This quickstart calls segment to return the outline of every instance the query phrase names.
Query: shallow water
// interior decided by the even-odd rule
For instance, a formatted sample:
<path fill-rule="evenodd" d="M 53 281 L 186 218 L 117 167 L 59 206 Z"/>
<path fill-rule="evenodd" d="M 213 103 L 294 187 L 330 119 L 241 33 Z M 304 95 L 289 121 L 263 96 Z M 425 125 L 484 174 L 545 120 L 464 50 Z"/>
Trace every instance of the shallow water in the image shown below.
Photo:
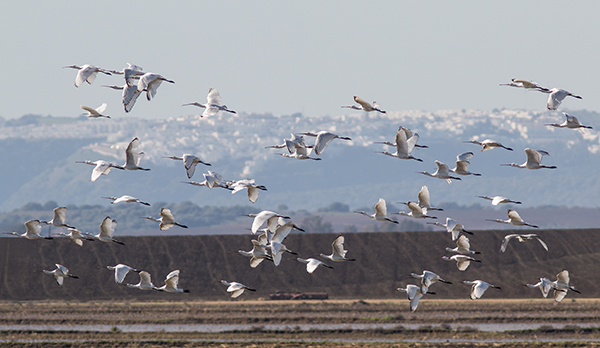
<path fill-rule="evenodd" d="M 541 327 L 551 327 L 555 329 L 561 329 L 574 326 L 570 324 L 524 323 L 469 324 L 467 325 L 459 324 L 427 325 L 419 324 L 394 324 L 378 323 L 376 324 L 297 324 L 293 325 L 271 324 L 258 325 L 246 324 L 183 324 L 179 325 L 167 324 L 143 324 L 121 325 L 0 325 L 0 331 L 80 331 L 107 332 L 116 327 L 123 332 L 192 332 L 217 333 L 235 331 L 252 331 L 256 330 L 273 331 L 302 331 L 325 330 L 363 330 L 404 328 L 410 330 L 414 330 L 424 328 L 462 330 L 475 330 L 483 332 L 497 332 L 539 329 Z M 578 323 L 576 327 L 584 328 L 599 327 L 599 323 Z"/>

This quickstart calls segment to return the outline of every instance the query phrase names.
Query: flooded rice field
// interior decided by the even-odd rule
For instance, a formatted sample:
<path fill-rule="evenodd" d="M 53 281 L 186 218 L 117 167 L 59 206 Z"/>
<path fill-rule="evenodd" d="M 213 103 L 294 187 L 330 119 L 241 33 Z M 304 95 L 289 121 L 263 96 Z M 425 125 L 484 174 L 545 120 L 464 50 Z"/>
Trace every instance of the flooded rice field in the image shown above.
<path fill-rule="evenodd" d="M 135 302 L 0 302 L 0 345 L 26 347 L 48 346 L 97 347 L 109 346 L 120 347 L 212 346 L 219 347 L 342 347 L 371 346 L 375 347 L 434 346 L 470 347 L 474 346 L 517 347 L 533 346 L 556 347 L 600 347 L 600 300 L 590 299 L 571 300 L 557 303 L 549 299 L 537 300 L 424 300 L 415 313 L 409 312 L 407 300 L 347 300 L 303 301 Z"/>

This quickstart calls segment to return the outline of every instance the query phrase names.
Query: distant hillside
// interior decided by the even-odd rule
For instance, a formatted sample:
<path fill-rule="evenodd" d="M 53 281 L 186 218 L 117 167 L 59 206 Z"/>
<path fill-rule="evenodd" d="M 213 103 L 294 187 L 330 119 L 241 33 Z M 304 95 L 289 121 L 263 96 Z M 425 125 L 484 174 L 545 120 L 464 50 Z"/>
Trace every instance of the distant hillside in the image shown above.
<path fill-rule="evenodd" d="M 583 230 L 546 230 L 536 231 L 548 244 L 550 251 L 546 252 L 537 241 L 522 243 L 513 240 L 504 255 L 498 251 L 503 236 L 513 231 L 497 231 L 477 232 L 471 239 L 472 249 L 481 251 L 482 264 L 472 264 L 466 272 L 459 272 L 454 264 L 438 258 L 446 253 L 443 248 L 454 245 L 446 232 L 374 233 L 350 233 L 345 235 L 349 257 L 357 258 L 356 262 L 336 263 L 329 262 L 335 269 L 317 269 L 314 274 L 307 274 L 305 265 L 296 261 L 294 255 L 286 255 L 279 268 L 266 261 L 254 269 L 250 268 L 248 259 L 237 253 L 238 249 L 251 250 L 250 235 L 144 237 L 123 237 L 126 246 L 97 242 L 85 242 L 82 248 L 67 240 L 28 240 L 12 238 L 0 238 L 0 258 L 3 262 L 0 268 L 0 292 L 3 301 L 56 299 L 74 301 L 83 301 L 109 299 L 130 300 L 208 299 L 227 299 L 221 279 L 238 281 L 257 289 L 256 293 L 243 294 L 242 299 L 266 298 L 278 290 L 291 292 L 326 291 L 332 299 L 347 298 L 393 298 L 402 297 L 395 288 L 417 281 L 406 276 L 412 272 L 420 273 L 424 269 L 436 272 L 454 284 L 435 284 L 432 289 L 437 293 L 436 298 L 466 298 L 470 289 L 460 281 L 481 279 L 502 287 L 502 291 L 487 291 L 486 298 L 541 298 L 539 291 L 516 284 L 536 283 L 540 277 L 554 278 L 563 268 L 570 271 L 572 285 L 581 291 L 581 295 L 570 292 L 567 299 L 600 297 L 600 291 L 597 286 L 597 265 L 600 261 L 600 244 L 599 229 Z M 151 272 L 155 285 L 161 285 L 165 275 L 175 269 L 181 270 L 180 286 L 190 290 L 191 294 L 167 294 L 137 290 L 115 285 L 111 270 L 97 268 L 122 263 Z M 297 251 L 301 257 L 316 257 L 320 253 L 331 253 L 330 245 L 337 234 L 306 234 L 294 232 L 285 240 L 288 248 Z M 55 263 L 62 263 L 81 279 L 66 279 L 64 287 L 59 287 L 51 276 L 40 273 L 41 269 L 52 269 Z M 138 283 L 138 275 L 129 274 L 125 283 Z"/>
<path fill-rule="evenodd" d="M 514 110 L 443 110 L 437 112 L 403 111 L 380 114 L 356 112 L 342 117 L 262 114 L 218 115 L 210 118 L 182 117 L 159 120 L 142 120 L 130 117 L 98 120 L 27 116 L 0 124 L 0 159 L 5 165 L 0 177 L 2 181 L 0 211 L 10 211 L 30 202 L 42 203 L 53 200 L 60 205 L 103 205 L 102 196 L 132 195 L 151 203 L 164 202 L 172 204 L 189 201 L 201 206 L 232 206 L 250 204 L 243 192 L 234 195 L 224 190 L 195 187 L 180 182 L 188 181 L 181 163 L 162 157 L 192 153 L 211 163 L 211 167 L 199 165 L 193 180 L 202 181 L 202 173 L 210 169 L 223 175 L 226 179 L 255 178 L 258 184 L 266 185 L 269 191 L 261 192 L 256 206 L 272 210 L 284 204 L 291 210 L 313 211 L 334 202 L 346 204 L 353 210 L 359 207 L 372 207 L 381 196 L 389 202 L 414 200 L 421 186 L 428 185 L 434 204 L 448 203 L 469 206 L 478 202 L 477 195 L 500 195 L 521 201 L 528 207 L 547 205 L 594 208 L 600 205 L 600 183 L 591 173 L 598 172 L 600 143 L 598 114 L 582 110 L 569 112 L 596 129 L 583 132 L 567 129 L 556 129 L 543 125 L 563 121 L 561 112 Z M 325 130 L 352 137 L 352 141 L 334 140 L 322 155 L 322 161 L 299 161 L 278 156 L 279 150 L 264 148 L 279 143 L 291 133 Z M 136 136 L 141 139 L 141 150 L 146 152 L 141 164 L 152 169 L 148 172 L 115 170 L 93 182 L 89 181 L 92 167 L 74 161 L 102 159 L 124 163 L 124 148 Z M 399 125 L 409 127 L 420 134 L 419 143 L 430 147 L 415 150 L 413 154 L 424 162 L 397 159 L 373 152 L 392 149 L 372 142 L 392 141 Z M 434 160 L 439 160 L 453 167 L 457 155 L 468 150 L 474 153 L 469 169 L 482 177 L 467 176 L 449 185 L 444 181 L 414 173 L 435 170 Z M 526 147 L 550 151 L 543 163 L 558 166 L 556 170 L 528 170 L 499 166 L 503 163 L 524 163 Z M 499 149 L 481 152 L 480 147 L 462 141 L 491 138 L 511 147 L 514 151 Z M 309 145 L 315 139 L 307 137 Z"/>

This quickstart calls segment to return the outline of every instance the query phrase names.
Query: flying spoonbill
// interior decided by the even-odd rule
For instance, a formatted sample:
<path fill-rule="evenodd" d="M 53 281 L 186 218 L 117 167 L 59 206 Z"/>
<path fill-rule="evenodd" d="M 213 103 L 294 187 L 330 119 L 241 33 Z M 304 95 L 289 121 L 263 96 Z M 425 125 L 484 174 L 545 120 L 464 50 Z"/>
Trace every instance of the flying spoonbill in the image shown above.
<path fill-rule="evenodd" d="M 321 261 L 314 258 L 302 259 L 304 258 L 297 258 L 298 261 L 306 264 L 306 266 L 307 272 L 312 274 L 319 266 L 322 266 L 331 269 L 333 269 L 333 267 L 328 265 Z"/>
<path fill-rule="evenodd" d="M 157 290 L 157 289 L 152 283 L 151 278 L 151 274 L 146 271 L 140 271 L 139 274 L 140 278 L 140 282 L 137 284 L 127 284 L 127 286 L 133 288 L 137 288 L 141 290 Z"/>
<path fill-rule="evenodd" d="M 386 151 L 378 152 L 383 154 L 401 159 L 412 159 L 417 161 L 422 162 L 422 160 L 411 155 L 412 152 L 420 136 L 416 133 L 409 138 L 407 138 L 407 134 L 403 127 L 399 127 L 397 132 L 395 141 L 396 145 L 396 152 L 392 154 Z"/>
<path fill-rule="evenodd" d="M 140 78 L 140 76 L 144 74 L 143 69 L 143 68 L 133 64 L 127 63 L 127 67 L 120 71 L 111 70 L 109 71 L 113 74 L 124 75 L 124 78 L 127 86 L 133 86 L 134 84 L 134 80 Z"/>
<path fill-rule="evenodd" d="M 501 287 L 493 285 L 481 280 L 475 280 L 473 281 L 463 281 L 464 284 L 471 285 L 471 289 L 470 296 L 472 300 L 478 299 L 482 297 L 484 293 L 489 287 L 494 288 L 499 290 L 502 288 Z"/>
<path fill-rule="evenodd" d="M 314 147 L 311 145 L 312 146 L 307 146 L 304 141 L 304 137 L 302 135 L 298 135 L 293 133 L 291 133 L 291 138 L 289 139 L 283 139 L 283 144 L 270 146 L 266 146 L 265 148 L 274 148 L 278 149 L 287 148 L 288 152 L 292 155 L 295 151 L 295 146 L 297 145 L 300 147 Z"/>
<path fill-rule="evenodd" d="M 150 204 L 146 202 L 144 202 L 140 200 L 139 199 L 129 195 L 123 195 L 123 196 L 116 198 L 118 197 L 100 197 L 111 200 L 111 204 L 117 204 L 122 202 L 129 203 L 139 203 L 143 205 L 150 206 Z"/>
<path fill-rule="evenodd" d="M 417 309 L 419 301 L 423 296 L 424 295 L 421 291 L 421 288 L 416 285 L 410 284 L 403 288 L 397 288 L 398 291 L 405 292 L 407 293 L 408 300 L 410 301 L 410 308 L 411 312 L 413 312 Z M 427 292 L 430 294 L 436 294 L 433 292 Z"/>
<path fill-rule="evenodd" d="M 225 111 L 231 113 L 236 114 L 236 112 L 232 110 L 228 109 L 226 105 L 221 105 L 221 97 L 218 91 L 214 88 L 210 88 L 207 97 L 207 104 L 201 104 L 197 102 L 189 103 L 181 105 L 184 106 L 191 105 L 199 107 L 205 108 L 204 112 L 199 117 L 211 116 L 215 116 L 219 111 Z"/>
<path fill-rule="evenodd" d="M 208 173 L 203 173 L 204 181 L 200 182 L 190 181 L 192 182 L 180 182 L 190 184 L 196 186 L 205 186 L 211 189 L 214 187 L 220 187 L 226 189 L 233 190 L 227 186 L 226 183 L 220 184 L 225 180 L 219 173 L 213 172 L 209 170 Z"/>
<path fill-rule="evenodd" d="M 547 126 L 551 126 L 561 128 L 579 129 L 583 128 L 588 129 L 594 129 L 590 126 L 586 126 L 581 123 L 576 117 L 563 112 L 563 114 L 566 118 L 566 119 L 563 123 L 557 124 L 559 123 L 545 124 Z"/>
<path fill-rule="evenodd" d="M 85 161 L 77 161 L 74 163 L 82 163 L 90 165 L 94 165 L 96 167 L 92 171 L 91 177 L 90 181 L 94 182 L 102 175 L 108 175 L 112 168 L 116 168 L 122 170 L 126 169 L 125 168 L 117 164 L 102 160 L 92 161 L 87 160 Z"/>
<path fill-rule="evenodd" d="M 539 278 L 540 280 L 541 281 L 535 284 L 526 284 L 527 287 L 532 288 L 539 288 L 544 298 L 548 296 L 549 291 L 553 288 L 553 282 L 546 278 Z"/>
<path fill-rule="evenodd" d="M 406 139 L 410 139 L 414 135 L 412 131 L 409 128 L 400 126 L 398 130 L 402 129 L 405 133 L 406 137 Z M 374 144 L 384 144 L 384 145 L 396 147 L 398 142 L 394 142 L 384 141 L 382 142 L 374 142 Z M 420 145 L 415 143 L 413 147 L 422 148 L 428 148 L 428 146 L 424 145 Z"/>
<path fill-rule="evenodd" d="M 429 192 L 428 187 L 424 185 L 421 189 L 418 194 L 418 203 L 419 207 L 427 209 L 427 211 L 443 211 L 443 209 L 439 208 L 432 207 L 430 201 L 430 196 Z"/>
<path fill-rule="evenodd" d="M 457 157 L 456 164 L 455 168 L 451 169 L 450 168 L 450 172 L 461 175 L 468 175 L 481 176 L 481 174 L 477 173 L 469 172 L 468 169 L 468 165 L 470 164 L 469 160 L 475 155 L 471 152 L 464 152 L 466 153 L 459 154 Z"/>
<path fill-rule="evenodd" d="M 426 218 L 437 219 L 437 217 L 435 217 L 427 215 L 427 208 L 421 208 L 417 203 L 409 201 L 410 202 L 404 202 L 403 204 L 407 205 L 407 206 L 410 210 L 411 211 L 407 213 L 402 211 L 395 214 L 416 218 Z"/>
<path fill-rule="evenodd" d="M 385 113 L 387 112 L 380 109 L 379 108 L 379 104 L 375 101 L 371 104 L 370 104 L 365 100 L 363 98 L 356 96 L 354 96 L 354 101 L 360 105 L 358 106 L 354 105 L 348 106 L 340 106 L 343 108 L 349 108 L 357 110 L 362 110 L 366 112 L 377 111 L 381 113 Z"/>
<path fill-rule="evenodd" d="M 290 250 L 283 244 L 283 240 L 288 236 L 292 229 L 296 227 L 293 222 L 290 221 L 278 227 L 269 239 L 270 232 L 267 228 L 265 235 L 267 236 L 268 246 L 271 251 L 272 260 L 275 266 L 279 265 L 281 261 L 283 252 L 287 252 L 296 255 L 298 254 Z M 303 232 L 305 230 L 299 229 Z"/>
<path fill-rule="evenodd" d="M 83 246 L 83 240 L 92 240 L 94 239 L 88 236 L 85 236 L 78 230 L 74 228 L 69 227 L 68 229 L 69 233 L 61 232 L 57 235 L 60 235 L 64 237 L 69 238 L 76 244 L 79 246 Z"/>
<path fill-rule="evenodd" d="M 226 187 L 232 190 L 232 195 L 247 188 L 247 195 L 250 202 L 254 203 L 258 200 L 259 190 L 267 191 L 267 188 L 264 186 L 255 184 L 255 179 L 245 179 L 241 180 L 235 180 L 225 183 Z"/>
<path fill-rule="evenodd" d="M 250 266 L 255 269 L 264 259 L 273 260 L 271 256 L 266 252 L 266 247 L 256 240 L 251 240 L 253 245 L 253 249 L 249 251 L 239 250 L 237 251 L 242 255 L 251 258 L 250 262 Z"/>
<path fill-rule="evenodd" d="M 498 147 L 500 147 L 510 151 L 513 151 L 513 149 L 505 146 L 500 143 L 490 139 L 486 139 L 482 141 L 481 142 L 476 140 L 467 141 L 463 141 L 463 143 L 471 143 L 483 146 L 481 150 L 482 152 L 488 150 Z"/>
<path fill-rule="evenodd" d="M 46 237 L 41 235 L 40 233 L 42 229 L 41 222 L 40 220 L 30 220 L 25 222 L 26 232 L 22 234 L 15 232 L 4 232 L 3 234 L 13 235 L 18 237 L 22 237 L 28 239 L 54 239 L 50 236 Z"/>
<path fill-rule="evenodd" d="M 507 164 L 501 164 L 501 166 L 508 166 L 520 168 L 535 169 L 547 168 L 548 169 L 556 169 L 556 166 L 548 166 L 540 164 L 543 156 L 549 156 L 549 152 L 542 150 L 534 150 L 526 147 L 525 151 L 527 158 L 526 162 L 522 164 L 513 163 Z"/>
<path fill-rule="evenodd" d="M 548 98 L 547 105 L 547 109 L 550 110 L 556 110 L 567 96 L 571 96 L 578 99 L 582 99 L 582 97 L 577 95 L 575 95 L 565 90 L 557 88 L 552 89 L 547 92 L 550 93 Z"/>
<path fill-rule="evenodd" d="M 80 108 L 88 112 L 87 114 L 83 114 L 83 116 L 86 116 L 90 118 L 101 118 L 99 117 L 112 118 L 109 116 L 101 114 L 106 110 L 107 105 L 108 104 L 104 103 L 102 105 L 95 109 L 92 108 L 87 106 L 81 105 L 80 104 Z"/>
<path fill-rule="evenodd" d="M 321 257 L 328 259 L 335 262 L 352 261 L 357 261 L 353 258 L 346 258 L 347 249 L 346 251 L 343 244 L 345 240 L 344 236 L 340 235 L 332 242 L 332 255 L 320 254 Z"/>
<path fill-rule="evenodd" d="M 321 158 L 311 157 L 310 156 L 312 149 L 313 148 L 305 146 L 301 146 L 298 144 L 294 144 L 294 152 L 290 154 L 288 153 L 279 153 L 275 154 L 278 155 L 289 158 L 295 158 L 299 160 L 304 160 L 308 159 L 315 160 L 321 160 Z"/>
<path fill-rule="evenodd" d="M 466 236 L 461 234 L 456 241 L 456 243 L 457 247 L 453 248 L 446 247 L 446 250 L 450 252 L 455 252 L 457 253 L 466 255 L 471 254 L 480 254 L 480 252 L 470 250 L 470 241 Z"/>
<path fill-rule="evenodd" d="M 443 259 L 447 261 L 455 261 L 457 267 L 459 271 L 465 271 L 469 266 L 471 261 L 472 262 L 477 262 L 481 263 L 482 261 L 466 255 L 456 254 L 449 257 L 447 256 L 442 256 L 442 260 Z"/>
<path fill-rule="evenodd" d="M 355 213 L 358 213 L 366 216 L 378 221 L 386 221 L 398 224 L 398 221 L 391 219 L 387 217 L 387 209 L 385 200 L 381 197 L 378 202 L 375 206 L 375 213 L 373 214 L 367 214 L 366 212 L 362 211 L 355 211 Z"/>
<path fill-rule="evenodd" d="M 167 275 L 164 282 L 164 286 L 156 288 L 155 290 L 167 292 L 189 293 L 189 290 L 179 288 L 178 286 L 180 271 L 178 270 L 174 270 Z"/>
<path fill-rule="evenodd" d="M 174 217 L 170 209 L 162 207 L 160 213 L 161 217 L 157 219 L 152 217 L 139 217 L 141 218 L 150 220 L 155 222 L 159 222 L 160 224 L 159 226 L 160 230 L 167 230 L 174 226 L 178 226 L 184 228 L 188 228 L 188 227 L 179 223 L 175 221 L 174 222 Z"/>
<path fill-rule="evenodd" d="M 438 275 L 435 273 L 430 271 L 424 270 L 422 274 L 420 274 L 410 273 L 413 278 L 421 279 L 421 290 L 422 294 L 426 294 L 428 292 L 428 288 L 434 283 L 436 282 L 440 282 L 448 284 L 453 284 L 449 281 L 447 281 L 443 279 Z"/>
<path fill-rule="evenodd" d="M 513 78 L 511 83 L 505 84 L 500 84 L 500 86 L 508 86 L 521 88 L 535 90 L 547 93 L 549 93 L 549 89 L 541 86 L 535 82 L 531 81 L 528 81 L 523 79 Z"/>
<path fill-rule="evenodd" d="M 244 290 L 253 291 L 253 292 L 257 290 L 250 288 L 243 284 L 236 282 L 229 282 L 221 279 L 221 283 L 227 286 L 228 286 L 227 290 L 225 291 L 233 293 L 231 295 L 232 298 L 236 298 L 240 296 L 244 291 Z"/>
<path fill-rule="evenodd" d="M 463 225 L 452 219 L 447 217 L 446 219 L 446 223 L 442 224 L 438 222 L 429 222 L 426 224 L 433 224 L 437 226 L 442 227 L 447 229 L 447 232 L 452 234 L 452 241 L 456 241 L 459 237 L 460 233 L 465 233 L 473 235 L 473 233 L 469 231 L 465 230 Z"/>
<path fill-rule="evenodd" d="M 485 196 L 477 196 L 477 197 L 492 201 L 492 205 L 496 206 L 496 205 L 505 203 L 522 204 L 522 202 L 515 201 L 501 196 L 495 196 L 491 197 L 487 196 L 483 195 Z"/>
<path fill-rule="evenodd" d="M 55 264 L 56 268 L 57 269 L 51 270 L 53 271 L 43 270 L 43 273 L 48 274 L 50 274 L 54 276 L 58 284 L 58 285 L 62 286 L 64 281 L 64 278 L 67 277 L 78 279 L 79 277 L 72 274 L 69 271 L 66 267 L 60 264 Z"/>
<path fill-rule="evenodd" d="M 570 278 L 568 270 L 563 270 L 556 276 L 557 280 L 552 283 L 554 290 L 554 298 L 556 302 L 561 302 L 567 294 L 568 290 L 571 290 L 577 293 L 582 293 L 573 287 L 569 285 Z"/>
<path fill-rule="evenodd" d="M 48 234 L 50 235 L 50 229 L 52 226 L 66 228 L 73 228 L 73 226 L 69 226 L 65 221 L 66 219 L 66 215 L 67 207 L 58 207 L 53 209 L 53 219 L 49 221 L 41 221 L 39 222 L 49 226 L 49 230 Z"/>
<path fill-rule="evenodd" d="M 121 284 L 130 270 L 137 273 L 142 272 L 124 264 L 118 264 L 114 266 L 106 266 L 106 268 L 110 270 L 114 270 L 114 277 L 115 281 L 117 284 Z"/>
<path fill-rule="evenodd" d="M 124 107 L 124 111 L 127 113 L 131 111 L 135 104 L 141 92 L 137 90 L 137 85 L 126 85 L 121 86 L 111 85 L 101 85 L 101 87 L 106 87 L 111 88 L 117 90 L 122 90 L 122 103 Z"/>
<path fill-rule="evenodd" d="M 103 242 L 113 242 L 118 244 L 125 245 L 126 244 L 113 238 L 115 228 L 116 230 L 117 221 L 113 219 L 108 215 L 102 222 L 100 226 L 100 230 L 99 234 L 95 235 L 91 234 L 87 234 L 87 235 L 99 240 Z"/>
<path fill-rule="evenodd" d="M 421 172 L 417 172 L 428 176 L 446 180 L 448 184 L 452 184 L 452 179 L 459 180 L 461 180 L 461 178 L 449 175 L 449 169 L 447 165 L 437 160 L 435 160 L 436 166 L 437 164 L 437 169 L 433 174 L 429 173 L 426 171 Z"/>
<path fill-rule="evenodd" d="M 137 91 L 141 93 L 141 92 L 146 91 L 147 100 L 149 101 L 155 97 L 158 88 L 163 81 L 171 83 L 175 81 L 169 80 L 158 74 L 148 72 L 141 76 L 137 85 Z"/>
<path fill-rule="evenodd" d="M 94 81 L 98 72 L 108 75 L 112 74 L 106 70 L 97 67 L 92 65 L 86 64 L 82 66 L 73 65 L 62 67 L 67 68 L 77 69 L 78 71 L 75 82 L 75 87 L 78 87 L 83 84 L 84 81 L 91 85 Z"/>
<path fill-rule="evenodd" d="M 517 226 L 529 226 L 535 228 L 540 228 L 536 225 L 533 225 L 528 223 L 524 221 L 516 211 L 512 209 L 508 209 L 508 218 L 510 218 L 506 220 L 496 219 L 486 219 L 486 221 L 492 221 L 500 223 L 509 224 Z"/>
<path fill-rule="evenodd" d="M 266 221 L 267 227 L 270 231 L 274 233 L 278 226 L 278 218 L 281 217 L 285 219 L 290 219 L 290 217 L 286 216 L 270 211 L 265 210 L 255 214 L 249 214 L 245 216 L 254 218 L 251 229 L 252 234 L 256 234 L 260 228 Z"/>
<path fill-rule="evenodd" d="M 504 253 L 507 247 L 507 246 L 510 241 L 511 240 L 515 238 L 520 242 L 526 242 L 533 239 L 537 239 L 547 252 L 548 248 L 545 242 L 538 237 L 537 234 L 510 234 L 505 236 L 502 242 L 501 248 L 500 251 Z"/>
<path fill-rule="evenodd" d="M 353 140 L 349 137 L 339 136 L 339 135 L 326 131 L 320 131 L 316 133 L 310 132 L 305 132 L 300 134 L 307 136 L 317 137 L 314 146 L 314 151 L 316 155 L 321 155 L 331 141 L 335 139 L 349 140 L 349 141 Z"/>
<path fill-rule="evenodd" d="M 201 163 L 207 166 L 211 166 L 211 164 L 203 161 L 201 160 L 197 156 L 189 154 L 185 154 L 181 157 L 177 156 L 165 156 L 162 158 L 170 158 L 170 159 L 183 161 L 184 167 L 186 171 L 188 178 L 191 179 L 195 172 L 196 164 Z"/>
<path fill-rule="evenodd" d="M 139 138 L 136 137 L 129 143 L 126 149 L 126 163 L 121 167 L 127 170 L 141 170 L 148 171 L 151 169 L 139 167 L 139 164 L 144 155 L 144 152 L 138 152 L 138 149 L 140 141 Z"/>

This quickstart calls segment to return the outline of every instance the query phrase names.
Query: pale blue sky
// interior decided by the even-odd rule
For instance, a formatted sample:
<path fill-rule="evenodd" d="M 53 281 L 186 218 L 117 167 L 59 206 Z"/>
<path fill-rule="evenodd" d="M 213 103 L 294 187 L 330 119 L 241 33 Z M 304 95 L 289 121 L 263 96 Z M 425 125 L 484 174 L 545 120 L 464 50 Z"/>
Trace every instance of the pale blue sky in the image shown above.
<path fill-rule="evenodd" d="M 546 95 L 497 85 L 516 77 L 534 80 L 546 87 L 560 87 L 583 96 L 583 100 L 567 99 L 562 108 L 600 110 L 598 71 L 600 20 L 600 1 L 526 1 L 346 1 L 110 1 L 92 2 L 70 1 L 16 1 L 5 4 L 0 14 L 1 45 L 0 66 L 2 74 L 0 116 L 13 119 L 29 113 L 58 116 L 78 116 L 80 104 L 96 107 L 104 102 L 109 104 L 107 113 L 115 117 L 163 118 L 197 113 L 200 109 L 180 106 L 185 102 L 204 101 L 209 87 L 217 87 L 229 108 L 245 112 L 284 114 L 301 112 L 307 115 L 339 115 L 349 112 L 339 106 L 352 104 L 352 95 L 379 102 L 384 110 L 482 109 L 505 108 L 545 109 Z M 100 88 L 100 84 L 122 84 L 122 77 L 100 75 L 92 86 L 73 87 L 76 71 L 61 66 L 91 64 L 104 68 L 121 70 L 127 61 L 176 81 L 175 85 L 163 84 L 152 102 L 140 99 L 131 113 L 123 113 L 118 91 Z"/>

